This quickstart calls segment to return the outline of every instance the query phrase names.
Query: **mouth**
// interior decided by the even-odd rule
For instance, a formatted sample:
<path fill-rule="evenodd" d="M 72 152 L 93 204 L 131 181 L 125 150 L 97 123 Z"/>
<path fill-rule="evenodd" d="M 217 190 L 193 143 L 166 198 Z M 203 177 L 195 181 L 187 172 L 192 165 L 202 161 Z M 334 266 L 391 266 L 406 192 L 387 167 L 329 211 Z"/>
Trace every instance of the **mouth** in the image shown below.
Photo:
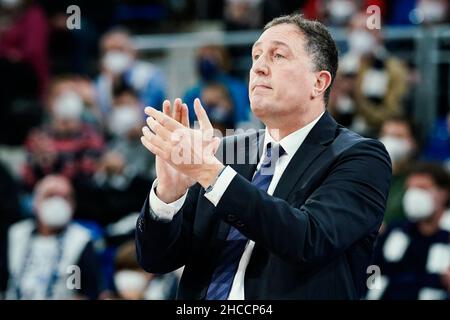
<path fill-rule="evenodd" d="M 253 90 L 258 89 L 264 89 L 268 90 L 267 89 L 271 90 L 272 88 L 269 86 L 261 84 L 258 84 L 253 86 Z"/>

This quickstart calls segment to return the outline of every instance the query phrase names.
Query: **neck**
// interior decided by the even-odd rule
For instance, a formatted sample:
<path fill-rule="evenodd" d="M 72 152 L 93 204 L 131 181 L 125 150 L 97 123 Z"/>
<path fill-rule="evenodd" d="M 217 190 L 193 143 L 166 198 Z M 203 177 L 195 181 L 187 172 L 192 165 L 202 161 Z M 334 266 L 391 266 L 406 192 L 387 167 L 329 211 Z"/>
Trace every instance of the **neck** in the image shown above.
<path fill-rule="evenodd" d="M 404 173 L 408 167 L 408 165 L 410 162 L 411 161 L 410 158 L 406 158 L 406 159 L 399 161 L 397 161 L 393 162 L 392 167 L 393 174 L 395 175 Z"/>
<path fill-rule="evenodd" d="M 302 114 L 298 117 L 292 117 L 292 114 L 282 118 L 278 118 L 276 122 L 274 121 L 266 121 L 266 126 L 268 131 L 273 139 L 278 142 L 285 137 L 294 132 L 304 127 L 314 121 L 318 116 L 324 112 L 325 108 L 320 108 L 313 112 L 309 112 Z"/>
<path fill-rule="evenodd" d="M 43 223 L 38 223 L 37 230 L 40 235 L 45 236 L 50 236 L 56 234 L 57 231 L 54 229 L 42 224 Z"/>
<path fill-rule="evenodd" d="M 435 234 L 439 229 L 439 225 L 440 219 L 443 213 L 443 211 L 439 211 L 439 212 L 434 213 L 431 217 L 425 220 L 418 223 L 418 228 L 420 233 L 425 236 L 431 236 Z"/>

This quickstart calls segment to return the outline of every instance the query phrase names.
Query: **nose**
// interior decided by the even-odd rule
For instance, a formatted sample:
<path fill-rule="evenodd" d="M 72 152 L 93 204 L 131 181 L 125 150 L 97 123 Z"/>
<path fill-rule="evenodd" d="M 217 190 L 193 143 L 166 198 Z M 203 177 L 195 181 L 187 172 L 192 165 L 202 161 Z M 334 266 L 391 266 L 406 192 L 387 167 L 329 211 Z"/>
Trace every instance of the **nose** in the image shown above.
<path fill-rule="evenodd" d="M 252 66 L 251 71 L 257 74 L 258 75 L 268 75 L 269 71 L 269 68 L 266 61 L 265 56 L 261 56 L 255 61 L 254 61 Z"/>

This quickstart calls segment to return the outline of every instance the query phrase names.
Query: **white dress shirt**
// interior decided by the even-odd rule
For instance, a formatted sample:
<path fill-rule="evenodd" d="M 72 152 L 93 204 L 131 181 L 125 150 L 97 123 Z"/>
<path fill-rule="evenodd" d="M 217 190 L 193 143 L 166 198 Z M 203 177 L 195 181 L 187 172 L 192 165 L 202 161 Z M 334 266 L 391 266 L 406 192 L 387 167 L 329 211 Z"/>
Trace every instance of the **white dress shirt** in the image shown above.
<path fill-rule="evenodd" d="M 266 152 L 267 145 L 270 141 L 273 144 L 280 144 L 286 152 L 280 157 L 275 165 L 273 177 L 267 191 L 268 195 L 272 195 L 282 175 L 292 158 L 311 130 L 324 113 L 302 128 L 290 134 L 277 142 L 273 139 L 266 128 L 264 139 L 264 143 L 263 156 Z M 186 198 L 187 193 L 176 201 L 169 204 L 165 203 L 156 196 L 155 189 L 157 182 L 156 178 L 151 189 L 149 203 L 155 215 L 165 221 L 170 221 L 173 217 L 182 207 Z M 244 300 L 244 281 L 245 271 L 250 259 L 253 248 L 255 243 L 251 240 L 249 240 L 239 263 L 238 269 L 234 278 L 230 294 L 227 300 Z M 229 166 L 227 166 L 219 177 L 210 191 L 203 195 L 216 206 L 236 174 L 236 171 Z M 260 168 L 263 158 L 262 156 L 257 166 L 257 171 Z"/>

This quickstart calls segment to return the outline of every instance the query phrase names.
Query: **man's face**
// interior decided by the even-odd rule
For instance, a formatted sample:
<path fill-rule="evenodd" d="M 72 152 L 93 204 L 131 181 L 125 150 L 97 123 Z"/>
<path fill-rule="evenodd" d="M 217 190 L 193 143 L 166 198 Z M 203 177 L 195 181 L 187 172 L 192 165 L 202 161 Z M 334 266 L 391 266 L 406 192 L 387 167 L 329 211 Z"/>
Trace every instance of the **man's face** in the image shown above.
<path fill-rule="evenodd" d="M 41 203 L 47 199 L 54 197 L 59 197 L 65 199 L 73 207 L 73 191 L 71 186 L 67 180 L 63 178 L 55 177 L 47 177 L 42 183 L 36 191 L 36 196 L 34 204 L 39 211 Z"/>
<path fill-rule="evenodd" d="M 46 227 L 50 230 L 55 230 L 66 226 L 70 221 L 72 219 L 74 206 L 72 188 L 69 181 L 65 178 L 61 176 L 48 176 L 40 183 L 36 189 L 34 204 L 34 208 L 40 225 Z"/>
<path fill-rule="evenodd" d="M 380 136 L 390 136 L 395 137 L 399 139 L 402 139 L 411 148 L 415 147 L 415 143 L 414 138 L 409 127 L 407 123 L 398 121 L 386 121 L 388 122 L 384 123 L 382 127 Z"/>
<path fill-rule="evenodd" d="M 60 197 L 72 203 L 72 189 L 69 183 L 64 179 L 51 177 L 46 179 L 43 184 L 40 188 L 37 195 L 40 200 L 53 197 Z"/>
<path fill-rule="evenodd" d="M 431 192 L 436 189 L 436 187 L 432 179 L 429 175 L 425 174 L 413 174 L 408 177 L 408 178 L 405 184 L 407 188 L 418 188 L 427 190 Z"/>
<path fill-rule="evenodd" d="M 313 90 L 316 79 L 313 64 L 305 49 L 305 38 L 294 24 L 280 24 L 266 30 L 255 43 L 252 50 L 252 67 L 250 71 L 249 94 L 252 110 L 256 116 L 262 120 L 267 119 L 274 119 L 298 112 L 308 107 L 308 103 L 312 98 Z"/>
<path fill-rule="evenodd" d="M 422 189 L 427 191 L 433 196 L 434 206 L 436 210 L 440 210 L 445 208 L 445 204 L 447 200 L 447 194 L 446 190 L 443 190 L 437 186 L 430 175 L 423 173 L 416 173 L 409 176 L 406 181 L 405 184 L 406 189 L 415 188 Z"/>
<path fill-rule="evenodd" d="M 108 36 L 108 37 L 104 39 L 102 45 L 102 49 L 103 53 L 105 53 L 109 51 L 117 51 L 125 53 L 132 54 L 133 52 L 132 45 L 128 36 L 122 33 L 115 33 Z"/>

